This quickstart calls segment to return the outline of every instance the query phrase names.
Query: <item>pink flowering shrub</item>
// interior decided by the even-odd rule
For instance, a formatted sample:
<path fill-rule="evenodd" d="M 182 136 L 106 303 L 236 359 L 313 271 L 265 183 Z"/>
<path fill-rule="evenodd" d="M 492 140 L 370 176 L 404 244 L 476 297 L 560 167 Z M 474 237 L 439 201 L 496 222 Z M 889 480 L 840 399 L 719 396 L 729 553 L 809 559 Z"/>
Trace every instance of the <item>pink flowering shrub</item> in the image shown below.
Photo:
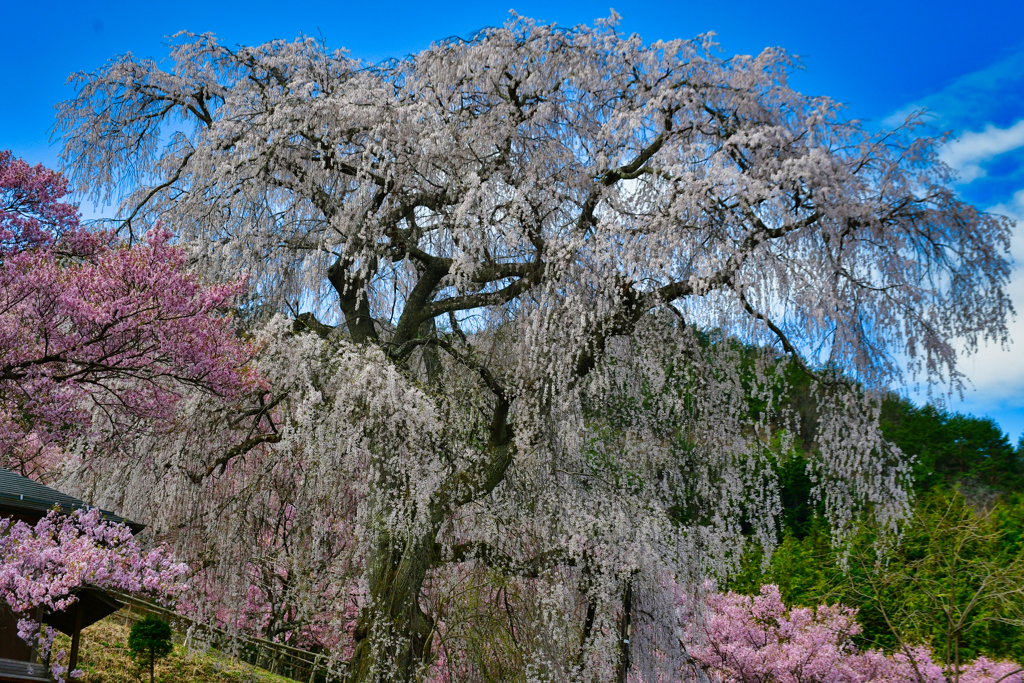
<path fill-rule="evenodd" d="M 760 595 L 753 597 L 731 593 L 715 594 L 708 598 L 708 612 L 702 628 L 706 642 L 690 651 L 696 658 L 727 681 L 747 683 L 813 681 L 825 683 L 860 679 L 848 671 L 850 660 L 856 653 L 850 638 L 860 632 L 855 620 L 856 611 L 842 606 L 822 606 L 816 609 L 798 608 L 788 609 L 782 604 L 777 586 L 764 586 Z"/>
<path fill-rule="evenodd" d="M 97 508 L 87 511 L 77 510 L 68 515 L 53 510 L 34 526 L 7 518 L 0 519 L 0 595 L 16 613 L 23 615 L 19 622 L 19 635 L 36 648 L 44 658 L 48 657 L 55 632 L 49 626 L 41 632 L 40 624 L 32 618 L 40 606 L 48 612 L 64 611 L 77 601 L 76 591 L 84 586 L 147 594 L 160 600 L 172 599 L 186 589 L 182 579 L 189 567 L 175 561 L 166 547 L 144 550 L 126 525 L 102 520 Z M 66 670 L 59 662 L 64 653 L 54 656 L 53 674 L 60 681 Z"/>
<path fill-rule="evenodd" d="M 115 431 L 136 419 L 170 421 L 182 388 L 193 385 L 229 398 L 247 388 L 245 367 L 251 351 L 234 334 L 229 317 L 223 314 L 243 288 L 243 284 L 204 285 L 188 269 L 185 251 L 169 244 L 170 233 L 160 228 L 149 232 L 144 243 L 125 248 L 108 232 L 89 232 L 79 227 L 76 207 L 60 201 L 67 191 L 66 182 L 59 174 L 12 158 L 8 151 L 0 154 L 0 464 L 37 477 L 51 470 L 63 444 L 79 436 L 98 437 L 96 430 Z"/>
<path fill-rule="evenodd" d="M 960 672 L 959 683 L 1020 683 L 1024 678 L 1024 670 L 1018 663 L 1007 661 L 993 662 L 984 657 L 979 657 L 968 665 Z"/>
<path fill-rule="evenodd" d="M 920 647 L 888 656 L 876 650 L 858 651 L 851 639 L 862 630 L 856 622 L 856 610 L 839 605 L 810 608 L 787 608 L 782 602 L 777 585 L 764 585 L 757 597 L 732 593 L 712 594 L 707 601 L 708 609 L 703 621 L 692 634 L 689 652 L 715 679 L 723 683 L 942 683 L 957 680 L 961 683 L 1023 683 L 1024 673 L 1019 666 L 1010 662 L 993 662 L 981 657 L 956 671 L 945 671 L 933 659 L 929 649 Z"/>

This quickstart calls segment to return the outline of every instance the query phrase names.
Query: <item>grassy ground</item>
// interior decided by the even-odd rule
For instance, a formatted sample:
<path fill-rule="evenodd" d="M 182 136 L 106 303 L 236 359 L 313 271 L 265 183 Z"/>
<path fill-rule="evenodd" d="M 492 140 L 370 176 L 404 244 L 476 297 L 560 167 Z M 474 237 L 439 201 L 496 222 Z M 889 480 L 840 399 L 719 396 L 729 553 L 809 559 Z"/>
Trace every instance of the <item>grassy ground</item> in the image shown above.
<path fill-rule="evenodd" d="M 82 631 L 78 667 L 84 672 L 83 677 L 76 680 L 86 683 L 149 683 L 149 667 L 141 668 L 127 655 L 128 627 L 106 619 Z M 156 680 L 160 683 L 295 683 L 289 679 L 271 674 L 261 669 L 233 660 L 213 651 L 203 654 L 190 653 L 186 648 L 176 645 L 172 654 L 155 665 Z M 68 637 L 59 635 L 54 645 L 54 652 L 71 650 Z"/>

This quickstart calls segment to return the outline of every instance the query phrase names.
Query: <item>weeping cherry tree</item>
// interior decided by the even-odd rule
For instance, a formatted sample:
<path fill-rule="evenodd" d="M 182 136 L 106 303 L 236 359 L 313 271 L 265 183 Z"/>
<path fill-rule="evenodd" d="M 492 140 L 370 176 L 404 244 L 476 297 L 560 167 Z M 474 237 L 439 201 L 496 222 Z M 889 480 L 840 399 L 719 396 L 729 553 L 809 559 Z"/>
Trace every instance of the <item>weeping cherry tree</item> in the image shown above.
<path fill-rule="evenodd" d="M 74 79 L 78 95 L 60 106 L 58 129 L 68 173 L 86 197 L 119 205 L 117 228 L 127 240 L 162 221 L 208 281 L 249 277 L 252 330 L 263 350 L 257 362 L 272 391 L 234 417 L 200 397 L 180 408 L 181 432 L 92 464 L 79 480 L 157 529 L 174 529 L 180 552 L 215 567 L 209 548 L 218 545 L 231 568 L 245 565 L 286 509 L 287 528 L 348 587 L 306 591 L 336 601 L 347 676 L 354 681 L 414 680 L 437 673 L 439 652 L 450 664 L 469 628 L 438 618 L 446 589 L 475 571 L 508 579 L 506 639 L 521 659 L 520 680 L 625 680 L 628 673 L 677 675 L 687 666 L 685 597 L 730 570 L 748 539 L 771 548 L 780 506 L 771 461 L 785 455 L 798 421 L 785 409 L 786 377 L 807 372 L 816 402 L 810 472 L 838 539 L 864 515 L 892 531 L 906 511 L 905 464 L 877 430 L 877 392 L 901 382 L 960 384 L 956 348 L 1006 340 L 1009 221 L 966 205 L 949 189 L 950 171 L 936 156 L 945 137 L 928 135 L 913 116 L 897 129 L 875 132 L 845 117 L 836 101 L 794 92 L 787 79 L 798 63 L 781 48 L 723 59 L 709 37 L 652 43 L 616 31 L 616 18 L 567 29 L 513 16 L 504 26 L 439 43 L 406 58 L 370 65 L 309 38 L 232 49 L 208 35 L 179 34 L 165 63 L 125 55 Z M 468 659 L 448 673 L 468 679 L 483 676 Z M 296 565 L 287 576 L 314 584 Z"/>

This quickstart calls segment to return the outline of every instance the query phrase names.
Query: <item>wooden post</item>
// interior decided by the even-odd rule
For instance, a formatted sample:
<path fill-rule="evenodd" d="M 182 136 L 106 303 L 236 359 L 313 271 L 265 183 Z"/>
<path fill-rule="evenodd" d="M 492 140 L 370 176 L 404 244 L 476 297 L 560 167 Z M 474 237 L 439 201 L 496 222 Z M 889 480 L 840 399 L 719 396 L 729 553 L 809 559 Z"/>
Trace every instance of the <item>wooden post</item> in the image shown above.
<path fill-rule="evenodd" d="M 81 601 L 76 603 L 75 625 L 72 636 L 68 672 L 69 674 L 76 669 L 77 665 L 80 639 L 82 616 L 82 608 Z"/>

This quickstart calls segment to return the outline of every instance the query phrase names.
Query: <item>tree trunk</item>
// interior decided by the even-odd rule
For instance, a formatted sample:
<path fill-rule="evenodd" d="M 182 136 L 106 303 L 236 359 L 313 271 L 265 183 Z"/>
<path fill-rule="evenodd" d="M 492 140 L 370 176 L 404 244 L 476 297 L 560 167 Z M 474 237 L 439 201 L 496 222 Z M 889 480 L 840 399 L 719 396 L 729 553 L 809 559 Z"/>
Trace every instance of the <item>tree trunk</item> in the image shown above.
<path fill-rule="evenodd" d="M 348 671 L 348 682 L 353 683 L 411 683 L 430 658 L 428 643 L 434 627 L 433 620 L 421 610 L 418 600 L 426 575 L 435 562 L 435 541 L 438 532 L 453 510 L 490 493 L 504 477 L 513 457 L 512 431 L 508 425 L 509 402 L 502 394 L 497 401 L 490 429 L 491 437 L 488 457 L 476 466 L 452 475 L 438 490 L 418 534 L 398 539 L 382 528 L 368 561 L 369 604 L 359 615 L 354 636 L 354 648 Z"/>
<path fill-rule="evenodd" d="M 370 269 L 370 274 L 349 273 L 350 263 L 340 258 L 328 270 L 328 279 L 339 295 L 339 302 L 343 312 L 349 333 L 353 341 L 358 344 L 377 340 L 377 334 L 364 287 L 376 269 L 376 265 Z"/>
<path fill-rule="evenodd" d="M 373 551 L 368 569 L 370 604 L 358 617 L 353 655 L 350 661 L 348 678 L 351 683 L 405 683 L 415 680 L 418 670 L 430 653 L 424 651 L 433 627 L 432 619 L 421 611 L 418 598 L 430 564 L 434 538 L 432 531 L 410 540 L 395 540 L 385 532 Z"/>
<path fill-rule="evenodd" d="M 155 651 L 152 647 L 150 653 L 150 673 L 151 683 L 155 683 L 155 666 L 154 668 L 155 660 Z"/>
<path fill-rule="evenodd" d="M 626 582 L 623 598 L 622 611 L 620 618 L 618 632 L 620 649 L 616 674 L 616 683 L 626 683 L 631 665 L 631 642 L 633 599 L 632 579 Z"/>

